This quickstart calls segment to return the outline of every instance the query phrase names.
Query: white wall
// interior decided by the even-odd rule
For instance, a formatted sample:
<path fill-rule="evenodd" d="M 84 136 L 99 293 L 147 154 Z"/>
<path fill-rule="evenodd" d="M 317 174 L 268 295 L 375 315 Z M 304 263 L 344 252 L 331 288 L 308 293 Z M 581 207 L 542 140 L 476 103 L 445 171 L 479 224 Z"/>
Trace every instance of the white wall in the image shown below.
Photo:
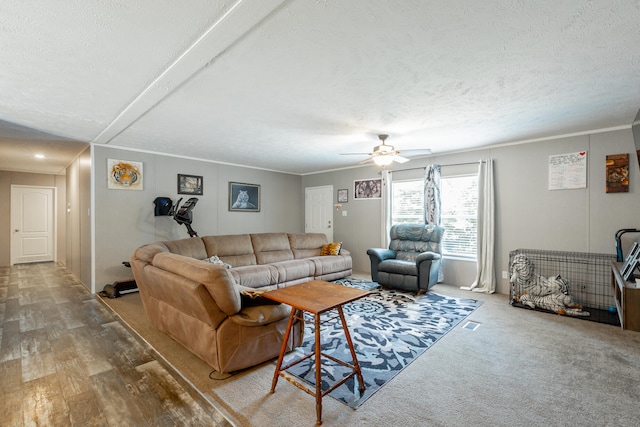
<path fill-rule="evenodd" d="M 171 198 L 175 204 L 181 196 L 185 202 L 190 196 L 177 194 L 177 173 L 203 176 L 203 191 L 194 210 L 192 227 L 199 236 L 267 232 L 304 232 L 304 200 L 302 196 L 300 176 L 147 153 L 94 145 L 95 213 L 95 291 L 100 291 L 107 283 L 132 277 L 130 270 L 122 266 L 122 261 L 127 261 L 137 246 L 154 241 L 188 238 L 186 226 L 177 224 L 171 217 L 155 217 L 153 200 L 161 195 Z M 144 186 L 143 191 L 134 191 L 107 189 L 107 162 L 109 158 L 142 162 Z M 230 181 L 261 185 L 261 212 L 228 212 L 228 187 Z"/>
<path fill-rule="evenodd" d="M 521 248 L 558 250 L 615 254 L 614 234 L 620 228 L 640 228 L 640 174 L 630 128 L 525 144 L 518 144 L 416 160 L 397 166 L 391 169 L 405 169 L 424 166 L 429 163 L 450 164 L 494 158 L 496 202 L 496 258 L 495 265 L 498 278 L 497 292 L 509 293 L 508 280 L 501 279 L 501 272 L 508 270 L 509 251 Z M 341 208 L 347 211 L 346 218 L 334 210 L 334 240 L 343 241 L 344 246 L 352 251 L 355 271 L 370 272 L 370 267 L 366 249 L 380 245 L 379 233 L 381 217 L 379 200 L 354 201 L 352 197 L 353 179 L 378 177 L 379 168 L 367 167 L 303 176 L 302 187 L 333 185 L 336 192 L 341 188 L 349 188 L 349 202 Z M 550 155 L 569 153 L 588 150 L 588 181 L 586 189 L 548 191 L 548 163 Z M 630 153 L 630 182 L 629 193 L 606 194 L 605 189 L 605 155 Z M 470 284 L 475 274 L 475 267 L 468 262 L 448 260 L 444 261 L 446 282 L 462 286 Z"/>

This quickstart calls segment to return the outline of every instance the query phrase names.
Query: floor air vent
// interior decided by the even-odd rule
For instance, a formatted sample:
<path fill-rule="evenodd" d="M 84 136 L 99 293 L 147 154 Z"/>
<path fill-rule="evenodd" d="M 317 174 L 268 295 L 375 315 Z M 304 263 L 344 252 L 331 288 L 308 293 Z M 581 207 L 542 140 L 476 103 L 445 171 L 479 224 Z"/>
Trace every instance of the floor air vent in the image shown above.
<path fill-rule="evenodd" d="M 463 325 L 462 328 L 470 330 L 476 330 L 480 325 L 481 324 L 473 321 L 469 321 Z"/>

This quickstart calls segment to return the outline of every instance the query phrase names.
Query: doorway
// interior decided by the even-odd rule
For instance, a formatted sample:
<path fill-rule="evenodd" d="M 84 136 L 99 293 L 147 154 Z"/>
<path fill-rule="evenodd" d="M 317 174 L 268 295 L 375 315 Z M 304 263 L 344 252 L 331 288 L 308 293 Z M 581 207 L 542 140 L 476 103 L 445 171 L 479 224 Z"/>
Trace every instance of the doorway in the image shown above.
<path fill-rule="evenodd" d="M 327 237 L 328 242 L 333 242 L 333 185 L 329 186 L 311 187 L 305 188 L 305 233 L 324 233 Z"/>
<path fill-rule="evenodd" d="M 55 261 L 55 188 L 11 185 L 11 238 L 10 261 L 11 265 L 23 263 Z"/>

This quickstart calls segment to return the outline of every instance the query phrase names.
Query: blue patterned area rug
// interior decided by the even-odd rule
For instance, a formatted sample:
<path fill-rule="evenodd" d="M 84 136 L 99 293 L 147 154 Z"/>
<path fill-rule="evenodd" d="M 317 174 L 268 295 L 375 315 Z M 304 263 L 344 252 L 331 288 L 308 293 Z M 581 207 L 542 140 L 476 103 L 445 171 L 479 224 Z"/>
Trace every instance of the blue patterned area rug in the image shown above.
<path fill-rule="evenodd" d="M 482 302 L 471 299 L 449 297 L 432 292 L 420 295 L 379 288 L 378 283 L 353 279 L 336 280 L 336 283 L 372 291 L 371 295 L 342 306 L 362 372 L 366 388 L 361 395 L 356 376 L 351 378 L 331 392 L 330 396 L 355 409 L 361 405 L 378 390 L 399 373 L 437 341 L 480 306 Z M 322 351 L 348 363 L 353 361 L 338 317 L 322 325 L 321 335 Z M 322 385 L 325 390 L 352 372 L 347 368 L 324 357 L 322 361 Z M 311 388 L 315 390 L 315 356 L 287 369 L 287 373 L 296 377 Z M 313 352 L 314 344 L 313 323 L 305 325 L 305 338 L 303 344 L 284 358 L 283 366 Z M 323 314 L 321 320 L 330 319 L 335 312 Z M 313 315 L 308 315 L 307 320 L 313 322 Z"/>

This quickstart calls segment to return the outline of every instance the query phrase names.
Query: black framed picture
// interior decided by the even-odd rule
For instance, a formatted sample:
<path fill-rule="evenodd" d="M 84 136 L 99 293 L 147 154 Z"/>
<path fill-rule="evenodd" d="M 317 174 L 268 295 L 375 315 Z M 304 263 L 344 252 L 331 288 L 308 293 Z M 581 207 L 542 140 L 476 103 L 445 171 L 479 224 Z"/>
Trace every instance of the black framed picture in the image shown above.
<path fill-rule="evenodd" d="M 260 212 L 260 185 L 234 182 L 229 182 L 229 211 L 248 212 Z"/>
<path fill-rule="evenodd" d="M 376 178 L 372 179 L 354 180 L 354 191 L 353 196 L 355 200 L 370 199 L 380 199 L 382 192 L 382 178 Z"/>
<path fill-rule="evenodd" d="M 347 203 L 348 201 L 348 189 L 338 189 L 337 192 L 337 202 L 340 203 Z"/>
<path fill-rule="evenodd" d="M 201 176 L 177 174 L 177 193 L 180 194 L 199 195 L 203 195 L 203 177 Z"/>

